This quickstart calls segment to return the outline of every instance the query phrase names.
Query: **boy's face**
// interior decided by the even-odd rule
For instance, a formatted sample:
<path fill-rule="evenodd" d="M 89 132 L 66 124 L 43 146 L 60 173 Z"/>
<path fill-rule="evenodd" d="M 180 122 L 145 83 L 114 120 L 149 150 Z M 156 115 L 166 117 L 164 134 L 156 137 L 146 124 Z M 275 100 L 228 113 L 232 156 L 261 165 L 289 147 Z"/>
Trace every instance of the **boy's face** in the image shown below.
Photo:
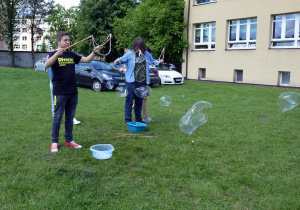
<path fill-rule="evenodd" d="M 57 41 L 58 43 L 58 47 L 61 48 L 65 48 L 69 46 L 70 44 L 70 37 L 67 35 L 64 36 L 60 39 L 62 40 Z"/>

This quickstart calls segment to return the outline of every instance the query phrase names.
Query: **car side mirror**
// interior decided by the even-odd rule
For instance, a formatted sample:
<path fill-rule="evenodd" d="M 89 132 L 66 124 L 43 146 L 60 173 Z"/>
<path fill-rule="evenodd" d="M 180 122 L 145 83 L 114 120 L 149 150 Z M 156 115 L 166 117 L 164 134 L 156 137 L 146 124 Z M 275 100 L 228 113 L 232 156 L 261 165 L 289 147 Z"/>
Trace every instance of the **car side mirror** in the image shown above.
<path fill-rule="evenodd" d="M 88 67 L 84 69 L 84 71 L 91 72 L 91 68 L 89 67 Z"/>

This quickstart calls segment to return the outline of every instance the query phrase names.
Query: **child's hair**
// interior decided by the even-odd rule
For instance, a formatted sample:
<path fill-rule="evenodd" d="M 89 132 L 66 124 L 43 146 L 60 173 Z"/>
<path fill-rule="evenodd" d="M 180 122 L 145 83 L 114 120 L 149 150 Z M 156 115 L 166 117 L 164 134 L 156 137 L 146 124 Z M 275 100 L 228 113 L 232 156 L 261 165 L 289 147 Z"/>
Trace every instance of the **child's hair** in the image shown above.
<path fill-rule="evenodd" d="M 70 38 L 70 34 L 68 32 L 64 31 L 59 31 L 56 36 L 56 41 L 60 41 L 62 37 L 68 35 Z"/>
<path fill-rule="evenodd" d="M 144 53 L 145 53 L 146 50 L 147 52 L 147 48 L 145 43 L 143 39 L 144 38 L 139 37 L 135 39 L 133 43 L 133 47 L 132 48 L 134 52 L 138 50 L 141 50 L 143 54 Z"/>

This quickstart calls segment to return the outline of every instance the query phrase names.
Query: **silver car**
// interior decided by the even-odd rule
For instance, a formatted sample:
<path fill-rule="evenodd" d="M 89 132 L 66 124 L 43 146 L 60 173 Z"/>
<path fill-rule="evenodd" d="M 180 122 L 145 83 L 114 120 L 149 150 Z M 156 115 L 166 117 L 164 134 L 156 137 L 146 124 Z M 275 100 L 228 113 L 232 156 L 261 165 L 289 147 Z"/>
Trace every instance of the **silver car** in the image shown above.
<path fill-rule="evenodd" d="M 48 73 L 48 69 L 45 67 L 45 63 L 47 59 L 48 58 L 43 58 L 39 60 L 35 63 L 34 67 L 35 71 L 42 71 Z"/>

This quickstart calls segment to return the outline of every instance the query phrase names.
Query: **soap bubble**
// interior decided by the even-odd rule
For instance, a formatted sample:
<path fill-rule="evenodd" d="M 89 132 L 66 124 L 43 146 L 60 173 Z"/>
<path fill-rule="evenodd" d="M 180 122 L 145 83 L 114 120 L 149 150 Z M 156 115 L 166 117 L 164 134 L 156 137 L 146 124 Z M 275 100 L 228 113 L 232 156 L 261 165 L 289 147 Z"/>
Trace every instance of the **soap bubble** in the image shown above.
<path fill-rule="evenodd" d="M 208 116 L 210 109 L 211 111 L 212 105 L 209 103 L 204 101 L 200 101 L 200 102 L 195 103 L 185 115 L 181 117 L 179 124 L 181 131 L 187 134 L 191 134 L 200 126 L 204 124 L 208 121 Z"/>
<path fill-rule="evenodd" d="M 300 95 L 298 93 L 292 92 L 284 92 L 279 96 L 279 100 L 278 103 L 280 108 L 282 112 L 284 112 L 288 111 L 292 109 L 298 105 L 300 104 Z"/>
<path fill-rule="evenodd" d="M 150 95 L 152 91 L 151 87 L 147 85 L 143 86 L 142 86 L 135 89 L 134 91 L 137 97 L 142 98 L 146 98 L 144 97 L 150 96 Z"/>
<path fill-rule="evenodd" d="M 160 104 L 163 106 L 170 106 L 171 102 L 172 102 L 172 98 L 170 96 L 166 95 L 165 95 L 161 97 L 160 98 Z"/>
<path fill-rule="evenodd" d="M 128 91 L 124 86 L 120 86 L 118 87 L 117 87 L 115 91 L 117 96 L 120 97 L 126 97 L 128 95 Z"/>

